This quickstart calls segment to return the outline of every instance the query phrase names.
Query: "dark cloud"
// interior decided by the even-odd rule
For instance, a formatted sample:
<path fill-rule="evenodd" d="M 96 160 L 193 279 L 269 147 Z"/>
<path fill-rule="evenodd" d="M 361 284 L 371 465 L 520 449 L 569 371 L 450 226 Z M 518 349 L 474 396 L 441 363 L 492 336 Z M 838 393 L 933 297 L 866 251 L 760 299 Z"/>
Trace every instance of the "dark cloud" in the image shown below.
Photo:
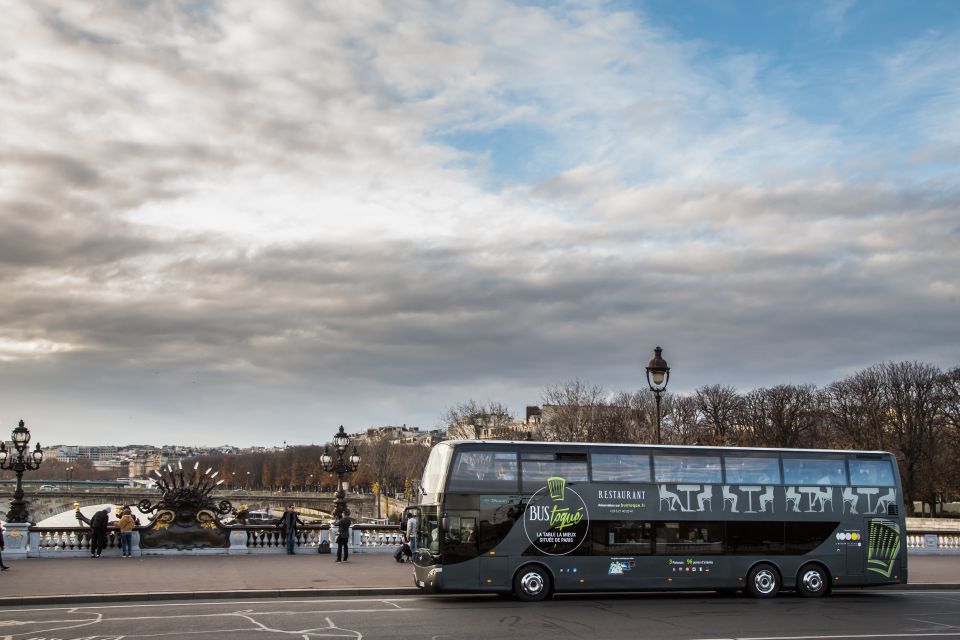
<path fill-rule="evenodd" d="M 951 147 L 917 140 L 909 177 L 859 172 L 842 138 L 790 115 L 785 105 L 747 80 L 733 90 L 725 82 L 757 61 L 732 60 L 721 71 L 690 67 L 690 50 L 625 14 L 607 22 L 591 11 L 564 17 L 533 6 L 466 10 L 453 23 L 431 11 L 229 3 L 168 4 L 109 2 L 94 7 L 16 8 L 0 34 L 24 33 L 22 52 L 0 44 L 0 54 L 21 57 L 0 71 L 1 113 L 0 217 L 0 410 L 23 414 L 54 439 L 263 443 L 323 440 L 340 422 L 356 428 L 395 422 L 433 426 L 447 405 L 472 397 L 506 402 L 518 411 L 549 385 L 576 377 L 617 390 L 643 387 L 643 367 L 655 345 L 664 345 L 678 392 L 714 382 L 749 387 L 789 382 L 823 383 L 879 360 L 910 358 L 952 367 L 960 357 L 956 180 L 941 173 Z M 537 124 L 551 148 L 530 153 L 556 173 L 537 186 L 488 187 L 489 149 L 450 148 L 436 141 L 466 131 L 490 133 L 514 122 Z M 628 87 L 643 87 L 650 99 L 639 99 Z"/>

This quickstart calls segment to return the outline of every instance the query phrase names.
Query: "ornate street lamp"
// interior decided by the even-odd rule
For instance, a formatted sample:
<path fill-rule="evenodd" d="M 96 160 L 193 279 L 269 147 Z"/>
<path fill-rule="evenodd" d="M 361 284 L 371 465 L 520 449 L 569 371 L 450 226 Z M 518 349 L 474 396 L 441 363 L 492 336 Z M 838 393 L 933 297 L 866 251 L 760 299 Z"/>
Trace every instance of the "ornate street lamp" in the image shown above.
<path fill-rule="evenodd" d="M 349 436 L 345 432 L 341 424 L 338 432 L 333 438 L 336 458 L 330 454 L 329 448 L 325 446 L 324 452 L 321 456 L 321 464 L 324 471 L 336 474 L 338 480 L 334 511 L 333 516 L 336 521 L 342 518 L 347 505 L 343 479 L 346 474 L 354 472 L 358 469 L 361 458 L 354 448 L 354 452 L 347 456 L 347 450 L 350 444 Z"/>
<path fill-rule="evenodd" d="M 24 420 L 20 420 L 18 426 L 12 432 L 12 443 L 15 451 L 8 451 L 5 443 L 0 439 L 0 470 L 13 470 L 18 478 L 13 500 L 11 500 L 11 507 L 6 517 L 7 523 L 29 523 L 29 516 L 22 486 L 22 476 L 25 471 L 38 469 L 43 459 L 43 454 L 39 441 L 31 454 L 26 450 L 31 437 L 29 430 L 25 426 Z"/>
<path fill-rule="evenodd" d="M 662 347 L 656 346 L 654 358 L 650 360 L 646 368 L 646 375 L 649 387 L 655 396 L 656 404 L 656 443 L 661 445 L 661 394 L 666 389 L 669 379 L 670 369 L 667 363 L 662 357 Z"/>

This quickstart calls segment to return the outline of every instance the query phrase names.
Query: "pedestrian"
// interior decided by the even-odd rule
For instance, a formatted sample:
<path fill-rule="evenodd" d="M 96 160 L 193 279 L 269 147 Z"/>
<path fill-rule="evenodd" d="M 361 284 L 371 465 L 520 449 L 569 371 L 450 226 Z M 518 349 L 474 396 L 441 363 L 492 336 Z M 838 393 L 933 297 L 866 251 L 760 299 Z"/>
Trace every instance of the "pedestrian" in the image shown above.
<path fill-rule="evenodd" d="M 337 538 L 337 558 L 336 562 L 348 562 L 348 543 L 352 521 L 350 517 L 350 510 L 346 509 L 343 513 L 343 517 L 339 519 L 336 523 L 338 529 Z"/>
<path fill-rule="evenodd" d="M 90 542 L 91 558 L 97 558 L 101 557 L 102 551 L 106 547 L 107 537 L 107 530 L 109 522 L 109 507 L 104 507 L 103 509 L 95 513 L 92 518 L 86 518 L 77 508 L 76 515 L 77 519 L 90 525 L 91 529 L 91 538 Z"/>
<path fill-rule="evenodd" d="M 305 523 L 301 520 L 298 514 L 295 510 L 293 504 L 289 504 L 282 517 L 276 523 L 281 529 L 282 536 L 285 541 L 288 554 L 293 555 L 295 552 L 297 525 L 304 526 Z"/>
<path fill-rule="evenodd" d="M 410 551 L 411 553 L 417 550 L 417 511 L 410 511 L 410 520 L 407 520 L 407 541 L 410 545 Z"/>
<path fill-rule="evenodd" d="M 5 571 L 11 568 L 3 564 L 2 556 L 2 552 L 5 548 L 4 537 L 2 523 L 0 523 L 0 571 Z"/>
<path fill-rule="evenodd" d="M 121 517 L 117 524 L 120 534 L 122 557 L 132 557 L 132 534 L 137 524 L 137 522 L 128 506 L 123 508 Z"/>

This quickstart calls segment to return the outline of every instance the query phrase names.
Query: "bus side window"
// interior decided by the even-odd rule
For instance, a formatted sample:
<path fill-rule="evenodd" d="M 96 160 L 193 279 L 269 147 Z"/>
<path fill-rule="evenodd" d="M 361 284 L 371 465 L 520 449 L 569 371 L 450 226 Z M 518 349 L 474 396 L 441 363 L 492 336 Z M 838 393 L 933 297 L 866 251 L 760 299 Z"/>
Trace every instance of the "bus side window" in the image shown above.
<path fill-rule="evenodd" d="M 893 473 L 889 460 L 848 460 L 850 472 L 850 481 L 853 486 L 894 486 Z"/>

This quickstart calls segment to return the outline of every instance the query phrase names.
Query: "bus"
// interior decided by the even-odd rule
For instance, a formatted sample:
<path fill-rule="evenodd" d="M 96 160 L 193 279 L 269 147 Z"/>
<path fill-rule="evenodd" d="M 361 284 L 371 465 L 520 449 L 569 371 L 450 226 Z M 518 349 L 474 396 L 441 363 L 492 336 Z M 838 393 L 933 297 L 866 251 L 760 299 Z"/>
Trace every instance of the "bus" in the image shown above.
<path fill-rule="evenodd" d="M 416 539 L 412 541 L 415 585 L 428 592 L 492 592 L 536 602 L 558 592 L 670 590 L 742 590 L 758 598 L 772 598 L 782 590 L 795 590 L 805 597 L 823 596 L 835 588 L 907 583 L 904 507 L 898 468 L 893 454 L 879 451 L 856 451 L 462 440 L 439 443 L 430 452 L 420 488 Z"/>

